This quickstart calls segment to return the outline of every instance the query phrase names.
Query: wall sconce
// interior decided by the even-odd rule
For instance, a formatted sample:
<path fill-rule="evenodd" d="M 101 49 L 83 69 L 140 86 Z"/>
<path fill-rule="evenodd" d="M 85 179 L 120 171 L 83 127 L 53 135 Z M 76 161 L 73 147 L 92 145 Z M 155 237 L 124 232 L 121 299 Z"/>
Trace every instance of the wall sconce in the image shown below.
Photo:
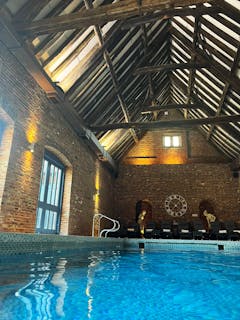
<path fill-rule="evenodd" d="M 34 151 L 35 143 L 32 143 L 28 145 L 28 149 L 32 154 Z"/>
<path fill-rule="evenodd" d="M 96 190 L 95 194 L 93 196 L 93 201 L 97 201 L 100 196 L 100 194 L 99 190 Z"/>

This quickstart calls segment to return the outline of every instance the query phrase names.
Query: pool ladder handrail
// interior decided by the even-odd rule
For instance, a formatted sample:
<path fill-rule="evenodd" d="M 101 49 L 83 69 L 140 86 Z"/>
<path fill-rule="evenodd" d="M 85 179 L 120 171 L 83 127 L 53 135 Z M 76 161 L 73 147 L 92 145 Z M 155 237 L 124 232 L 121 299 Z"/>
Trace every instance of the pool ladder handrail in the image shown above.
<path fill-rule="evenodd" d="M 118 220 L 110 218 L 104 214 L 98 213 L 99 214 L 94 214 L 93 218 L 92 231 L 92 237 L 94 237 L 95 222 L 97 217 L 99 218 L 99 224 L 98 237 L 102 237 L 104 233 L 105 233 L 104 237 L 106 238 L 108 233 L 111 232 L 115 232 L 119 230 L 120 228 L 120 222 Z M 113 222 L 113 227 L 108 229 L 104 229 L 100 231 L 100 223 L 102 218 L 104 218 L 108 220 Z"/>

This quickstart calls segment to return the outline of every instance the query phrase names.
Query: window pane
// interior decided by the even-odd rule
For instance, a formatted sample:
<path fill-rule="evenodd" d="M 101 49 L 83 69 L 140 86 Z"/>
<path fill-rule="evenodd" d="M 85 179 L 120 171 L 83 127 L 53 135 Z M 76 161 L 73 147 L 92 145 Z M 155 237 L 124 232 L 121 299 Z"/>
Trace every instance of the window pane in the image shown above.
<path fill-rule="evenodd" d="M 52 189 L 51 202 L 50 202 L 53 206 L 55 202 L 56 191 L 57 187 L 57 182 L 58 168 L 56 167 L 54 168 L 53 181 L 53 185 Z"/>
<path fill-rule="evenodd" d="M 44 196 L 46 184 L 47 170 L 48 165 L 48 161 L 44 160 L 42 170 L 40 186 L 39 200 L 42 202 L 44 201 Z"/>
<path fill-rule="evenodd" d="M 38 208 L 37 215 L 36 227 L 37 229 L 41 227 L 41 223 L 42 213 L 42 208 Z"/>
<path fill-rule="evenodd" d="M 56 207 L 58 204 L 60 192 L 61 181 L 62 175 L 62 171 L 60 168 L 58 174 L 57 188 L 55 202 Z"/>
<path fill-rule="evenodd" d="M 171 137 L 169 136 L 164 136 L 163 138 L 164 140 L 163 141 L 164 147 L 170 147 L 171 145 Z"/>
<path fill-rule="evenodd" d="M 49 211 L 49 216 L 48 225 L 47 229 L 50 230 L 52 230 L 53 216 L 53 212 L 51 211 Z"/>
<path fill-rule="evenodd" d="M 53 216 L 52 226 L 52 230 L 56 230 L 57 224 L 57 212 L 52 212 Z"/>
<path fill-rule="evenodd" d="M 172 139 L 172 146 L 175 147 L 179 147 L 181 145 L 181 141 L 180 136 L 173 136 Z"/>
<path fill-rule="evenodd" d="M 53 184 L 54 167 L 51 163 L 50 170 L 50 174 L 48 186 L 47 204 L 50 204 L 52 192 Z"/>
<path fill-rule="evenodd" d="M 49 214 L 49 210 L 46 210 L 45 214 L 44 225 L 44 229 L 47 229 L 48 228 Z"/>

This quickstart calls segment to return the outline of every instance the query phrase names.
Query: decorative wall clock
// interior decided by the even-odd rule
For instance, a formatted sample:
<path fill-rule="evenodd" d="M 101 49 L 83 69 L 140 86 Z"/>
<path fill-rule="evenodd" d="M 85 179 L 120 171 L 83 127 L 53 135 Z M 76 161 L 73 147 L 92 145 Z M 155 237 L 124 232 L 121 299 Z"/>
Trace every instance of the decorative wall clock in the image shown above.
<path fill-rule="evenodd" d="M 187 210 L 187 203 L 185 199 L 180 195 L 175 194 L 171 194 L 173 195 L 168 196 L 165 201 L 165 208 L 168 214 L 175 217 L 179 217 L 185 214 Z"/>

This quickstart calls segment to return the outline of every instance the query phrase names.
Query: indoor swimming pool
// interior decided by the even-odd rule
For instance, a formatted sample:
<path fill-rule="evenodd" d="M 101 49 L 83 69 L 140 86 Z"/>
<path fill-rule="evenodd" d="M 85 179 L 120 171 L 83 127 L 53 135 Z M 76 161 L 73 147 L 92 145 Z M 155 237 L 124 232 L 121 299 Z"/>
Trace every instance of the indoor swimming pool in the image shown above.
<path fill-rule="evenodd" d="M 31 320 L 67 319 L 72 320 L 115 320 L 119 319 L 128 320 L 215 320 L 239 320 L 240 314 L 240 254 L 221 251 L 214 252 L 163 250 L 146 251 L 140 250 L 75 252 L 71 254 L 60 254 L 56 257 L 38 255 L 29 257 L 24 256 L 7 258 L 2 256 L 0 267 L 0 320 L 7 320 L 23 319 Z"/>

